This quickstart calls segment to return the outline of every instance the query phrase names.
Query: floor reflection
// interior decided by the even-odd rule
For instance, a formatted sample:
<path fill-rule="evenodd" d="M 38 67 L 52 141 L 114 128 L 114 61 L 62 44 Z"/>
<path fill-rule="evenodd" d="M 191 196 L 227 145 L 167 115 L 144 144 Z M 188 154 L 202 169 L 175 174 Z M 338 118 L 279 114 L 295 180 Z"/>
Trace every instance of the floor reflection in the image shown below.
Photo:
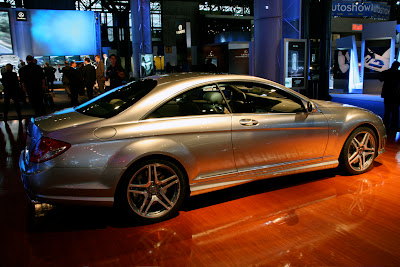
<path fill-rule="evenodd" d="M 18 151 L 23 148 L 26 125 L 13 122 L 8 125 L 0 124 L 0 151 L 1 155 L 0 194 L 0 266 L 186 266 L 198 265 L 227 266 L 351 265 L 396 265 L 400 259 L 400 253 L 397 248 L 400 230 L 399 197 L 400 145 L 395 136 L 389 137 L 387 151 L 377 159 L 371 172 L 356 176 L 342 176 L 339 170 L 327 170 L 260 181 L 189 198 L 178 216 L 168 221 L 151 225 L 139 225 L 120 216 L 108 208 L 57 206 L 42 204 L 30 205 L 22 188 L 16 163 Z"/>

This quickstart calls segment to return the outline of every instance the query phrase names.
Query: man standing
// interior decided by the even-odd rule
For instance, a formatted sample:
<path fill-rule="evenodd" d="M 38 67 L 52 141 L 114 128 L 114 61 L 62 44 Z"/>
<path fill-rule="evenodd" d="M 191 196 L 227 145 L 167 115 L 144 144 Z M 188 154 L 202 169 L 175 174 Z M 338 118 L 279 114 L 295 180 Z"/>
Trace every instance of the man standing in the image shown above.
<path fill-rule="evenodd" d="M 111 64 L 110 60 L 107 56 L 107 54 L 103 54 L 103 56 L 104 62 L 103 60 L 105 67 L 106 70 Z"/>
<path fill-rule="evenodd" d="M 35 116 L 40 116 L 46 113 L 44 102 L 44 92 L 45 84 L 44 73 L 41 67 L 35 64 L 33 56 L 29 55 L 26 57 L 27 65 L 20 69 L 20 77 L 24 91 L 27 92 L 29 100 L 35 112 Z"/>
<path fill-rule="evenodd" d="M 93 88 L 96 81 L 96 70 L 90 63 L 90 59 L 86 57 L 84 61 L 85 65 L 82 70 L 83 77 L 84 81 L 84 86 L 86 87 L 87 93 L 88 98 L 91 99 L 93 98 Z"/>
<path fill-rule="evenodd" d="M 101 60 L 100 55 L 96 55 L 95 58 L 96 63 L 97 61 L 96 75 L 96 79 L 98 84 L 99 90 L 101 94 L 105 92 L 105 88 L 104 90 L 105 84 L 105 78 L 104 74 L 105 72 L 105 68 L 104 64 Z"/>
<path fill-rule="evenodd" d="M 7 64 L 6 67 L 6 71 L 3 75 L 1 81 L 3 85 L 4 89 L 5 100 L 4 101 L 5 106 L 4 109 L 4 121 L 7 121 L 8 111 L 9 109 L 10 99 L 13 99 L 15 108 L 18 115 L 18 119 L 21 120 L 21 111 L 18 99 L 19 86 L 18 77 L 16 73 L 12 71 L 13 68 L 11 64 Z"/>
<path fill-rule="evenodd" d="M 384 82 L 382 88 L 381 98 L 384 98 L 384 106 L 385 108 L 383 121 L 386 127 L 390 131 L 398 131 L 399 117 L 400 95 L 400 72 L 399 70 L 400 64 L 397 60 L 392 64 L 391 68 L 382 72 L 379 80 Z"/>
<path fill-rule="evenodd" d="M 49 91 L 53 92 L 54 90 L 54 85 L 55 75 L 56 69 L 51 66 L 50 66 L 48 62 L 45 62 L 44 72 L 48 88 L 49 88 Z"/>
<path fill-rule="evenodd" d="M 61 69 L 59 65 L 58 68 L 59 72 L 63 74 L 62 79 L 62 81 L 64 88 L 67 93 L 69 97 L 71 97 L 70 84 L 69 79 L 66 77 L 68 76 L 67 73 L 68 73 L 70 69 L 69 62 L 65 60 L 64 67 Z"/>
<path fill-rule="evenodd" d="M 111 65 L 107 68 L 107 79 L 110 79 L 110 89 L 112 89 L 122 85 L 124 80 L 125 76 L 124 70 L 121 65 L 117 63 L 117 58 L 114 54 L 110 56 Z"/>
<path fill-rule="evenodd" d="M 82 73 L 77 69 L 77 65 L 75 61 L 71 61 L 71 66 L 69 70 L 66 74 L 68 79 L 70 83 L 71 99 L 71 104 L 72 106 L 76 106 L 79 104 L 78 99 L 79 92 L 80 90 L 83 86 L 83 80 Z"/>

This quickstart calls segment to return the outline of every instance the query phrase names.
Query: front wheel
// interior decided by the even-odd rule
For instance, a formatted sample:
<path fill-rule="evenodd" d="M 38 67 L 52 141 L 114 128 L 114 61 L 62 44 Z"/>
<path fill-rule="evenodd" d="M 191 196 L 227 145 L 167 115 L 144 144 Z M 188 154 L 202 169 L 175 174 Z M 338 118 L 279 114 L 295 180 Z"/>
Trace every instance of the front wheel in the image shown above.
<path fill-rule="evenodd" d="M 345 143 L 340 156 L 340 162 L 342 167 L 347 173 L 352 174 L 360 174 L 368 171 L 373 168 L 373 162 L 376 156 L 377 152 L 377 139 L 375 134 L 370 128 L 366 127 L 361 127 L 354 130 L 348 138 Z"/>
<path fill-rule="evenodd" d="M 184 174 L 179 167 L 172 163 L 164 160 L 153 159 L 139 163 L 136 167 L 132 169 L 123 177 L 116 196 L 116 200 L 118 200 L 118 205 L 138 220 L 148 223 L 152 223 L 168 219 L 177 213 L 185 197 L 187 188 L 187 183 Z"/>

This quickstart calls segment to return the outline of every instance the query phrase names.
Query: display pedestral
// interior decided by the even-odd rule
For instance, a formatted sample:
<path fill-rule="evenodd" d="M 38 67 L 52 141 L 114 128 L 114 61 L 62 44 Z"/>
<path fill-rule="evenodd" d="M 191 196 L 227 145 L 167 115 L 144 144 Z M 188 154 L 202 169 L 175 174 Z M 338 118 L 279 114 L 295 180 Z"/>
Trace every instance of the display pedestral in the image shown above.
<path fill-rule="evenodd" d="M 298 90 L 307 88 L 307 70 L 306 66 L 308 66 L 307 61 L 307 41 L 304 39 L 284 39 L 284 76 L 285 86 L 293 89 Z"/>
<path fill-rule="evenodd" d="M 346 93 L 361 93 L 363 86 L 362 80 L 360 78 L 360 74 L 358 62 L 358 57 L 355 36 L 347 36 L 349 37 L 340 38 L 336 40 L 338 50 L 335 53 L 333 68 L 334 80 L 334 89 L 338 90 L 342 90 Z"/>

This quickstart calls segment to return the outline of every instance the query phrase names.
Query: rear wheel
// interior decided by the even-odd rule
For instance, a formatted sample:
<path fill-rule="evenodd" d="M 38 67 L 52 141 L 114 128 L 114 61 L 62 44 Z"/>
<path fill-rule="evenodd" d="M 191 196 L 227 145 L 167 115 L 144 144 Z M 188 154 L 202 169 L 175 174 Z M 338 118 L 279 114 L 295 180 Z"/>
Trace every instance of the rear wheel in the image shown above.
<path fill-rule="evenodd" d="M 187 183 L 183 172 L 174 163 L 159 159 L 152 159 L 138 164 L 135 168 L 131 169 L 123 178 L 119 187 L 116 198 L 119 199 L 118 203 L 121 208 L 140 221 L 151 223 L 161 221 L 170 218 L 177 213 L 185 197 L 187 188 Z"/>
<path fill-rule="evenodd" d="M 340 158 L 342 168 L 349 174 L 360 174 L 368 171 L 373 168 L 373 162 L 376 156 L 377 152 L 377 146 L 378 142 L 375 134 L 370 128 L 366 127 L 362 127 L 355 129 L 346 141 L 342 150 Z"/>

